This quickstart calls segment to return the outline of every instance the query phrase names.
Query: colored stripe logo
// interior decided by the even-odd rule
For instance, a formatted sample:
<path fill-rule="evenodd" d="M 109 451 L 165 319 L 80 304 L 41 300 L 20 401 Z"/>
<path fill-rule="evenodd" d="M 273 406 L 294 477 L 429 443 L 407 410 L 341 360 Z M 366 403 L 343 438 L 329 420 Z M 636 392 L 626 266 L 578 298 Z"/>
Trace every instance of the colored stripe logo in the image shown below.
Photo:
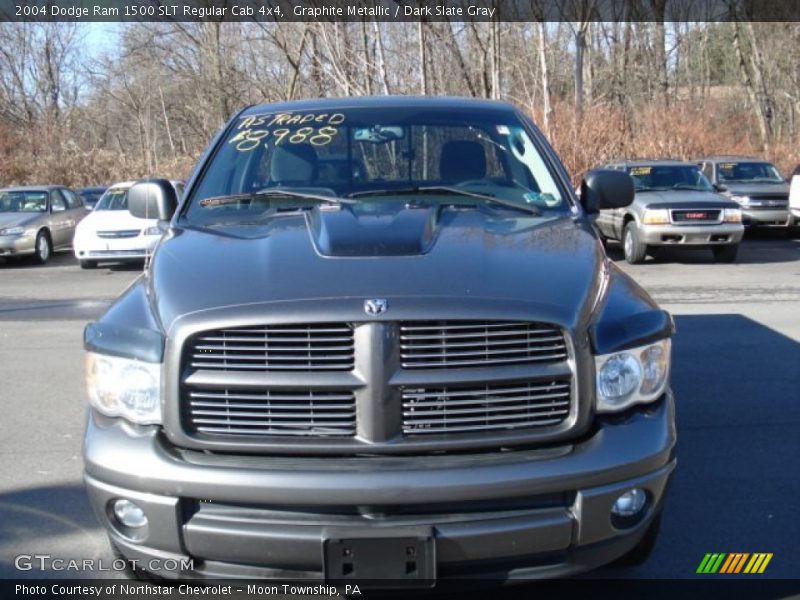
<path fill-rule="evenodd" d="M 696 571 L 699 574 L 763 574 L 767 566 L 773 557 L 773 553 L 706 553 Z"/>

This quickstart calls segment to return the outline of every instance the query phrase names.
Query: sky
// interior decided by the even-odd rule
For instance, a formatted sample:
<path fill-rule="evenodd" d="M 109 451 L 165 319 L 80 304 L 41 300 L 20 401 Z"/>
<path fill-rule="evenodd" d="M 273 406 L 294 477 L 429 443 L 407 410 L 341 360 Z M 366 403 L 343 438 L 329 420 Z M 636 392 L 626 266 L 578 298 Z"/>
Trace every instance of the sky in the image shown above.
<path fill-rule="evenodd" d="M 119 23 L 97 22 L 85 23 L 86 33 L 85 43 L 87 47 L 87 51 L 94 57 L 100 55 L 103 51 L 112 49 L 116 43 L 120 29 L 124 24 Z"/>

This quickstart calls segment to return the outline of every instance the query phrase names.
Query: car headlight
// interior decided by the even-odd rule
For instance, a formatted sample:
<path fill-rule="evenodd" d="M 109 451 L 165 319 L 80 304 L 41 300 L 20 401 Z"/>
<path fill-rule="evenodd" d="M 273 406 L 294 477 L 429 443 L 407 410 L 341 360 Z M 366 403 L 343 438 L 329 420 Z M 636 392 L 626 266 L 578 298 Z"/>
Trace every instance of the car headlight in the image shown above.
<path fill-rule="evenodd" d="M 90 405 L 106 416 L 118 416 L 138 424 L 160 424 L 162 420 L 160 397 L 161 393 L 161 365 L 89 352 L 86 361 L 86 379 Z"/>
<path fill-rule="evenodd" d="M 653 344 L 635 348 L 617 353 L 595 357 L 597 390 L 597 399 L 596 406 L 597 412 L 614 412 L 623 410 L 635 404 L 654 401 L 661 396 L 667 385 L 670 363 L 671 339 L 665 339 Z"/>
<path fill-rule="evenodd" d="M 18 226 L 4 229 L 0 229 L 0 235 L 20 235 L 25 233 L 25 227 Z"/>
<path fill-rule="evenodd" d="M 749 206 L 751 200 L 749 196 L 745 195 L 732 195 L 730 199 L 744 206 Z"/>
<path fill-rule="evenodd" d="M 642 221 L 645 224 L 669 224 L 670 220 L 669 211 L 666 209 L 645 209 Z"/>
<path fill-rule="evenodd" d="M 728 223 L 742 223 L 742 214 L 741 209 L 735 208 L 724 208 L 723 211 L 723 222 Z"/>
<path fill-rule="evenodd" d="M 162 229 L 158 226 L 151 226 L 153 227 L 149 227 L 144 230 L 144 235 L 147 236 L 160 236 L 164 233 Z"/>

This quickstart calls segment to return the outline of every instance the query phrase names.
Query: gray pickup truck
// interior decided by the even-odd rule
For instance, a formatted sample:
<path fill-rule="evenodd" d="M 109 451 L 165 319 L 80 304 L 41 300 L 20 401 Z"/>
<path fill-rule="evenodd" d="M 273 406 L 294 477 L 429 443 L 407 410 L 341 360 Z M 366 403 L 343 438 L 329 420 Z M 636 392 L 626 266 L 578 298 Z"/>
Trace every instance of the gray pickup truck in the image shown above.
<path fill-rule="evenodd" d="M 381 97 L 293 102 L 251 107 L 234 116 L 203 155 L 179 203 L 168 180 L 143 180 L 129 189 L 129 209 L 135 216 L 156 215 L 168 226 L 147 270 L 85 333 L 90 407 L 84 445 L 85 481 L 92 504 L 116 551 L 141 571 L 173 578 L 276 578 L 430 586 L 442 579 L 479 576 L 492 579 L 551 577 L 584 571 L 612 561 L 644 561 L 655 541 L 668 484 L 676 464 L 674 399 L 669 384 L 672 319 L 606 257 L 589 218 L 600 209 L 630 204 L 634 190 L 628 174 L 601 170 L 587 174 L 578 203 L 562 164 L 530 119 L 506 103 L 462 99 Z"/>
<path fill-rule="evenodd" d="M 601 210 L 595 221 L 602 238 L 621 240 L 626 261 L 633 264 L 643 263 L 647 255 L 668 248 L 705 247 L 710 248 L 717 262 L 735 262 L 744 231 L 741 212 L 738 204 L 719 195 L 694 164 L 672 160 L 629 160 L 610 163 L 606 168 L 623 171 L 633 178 L 635 189 L 635 201 L 628 206 Z"/>
<path fill-rule="evenodd" d="M 746 227 L 789 227 L 800 221 L 789 211 L 789 184 L 774 164 L 762 159 L 737 156 L 715 156 L 702 159 L 696 161 L 704 174 L 718 191 L 741 206 L 743 222 Z"/>

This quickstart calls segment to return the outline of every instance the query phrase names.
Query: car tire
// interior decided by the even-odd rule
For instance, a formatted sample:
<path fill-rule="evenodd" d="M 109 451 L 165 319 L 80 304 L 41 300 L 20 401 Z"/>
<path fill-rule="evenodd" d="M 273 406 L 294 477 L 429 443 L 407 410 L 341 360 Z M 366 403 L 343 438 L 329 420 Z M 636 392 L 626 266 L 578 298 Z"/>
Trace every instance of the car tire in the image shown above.
<path fill-rule="evenodd" d="M 623 250 L 626 261 L 631 264 L 641 264 L 645 260 L 647 253 L 647 246 L 639 241 L 637 226 L 635 221 L 629 221 L 625 227 L 623 235 Z"/>
<path fill-rule="evenodd" d="M 81 260 L 79 261 L 81 269 L 95 269 L 97 266 L 97 261 L 89 260 Z"/>
<path fill-rule="evenodd" d="M 615 561 L 613 565 L 619 567 L 633 567 L 642 565 L 649 559 L 656 545 L 660 529 L 661 521 L 661 512 L 653 520 L 646 531 L 644 535 L 637 545 L 627 553 Z"/>
<path fill-rule="evenodd" d="M 724 263 L 733 263 L 737 260 L 739 244 L 729 244 L 731 245 L 717 246 L 712 248 L 715 262 Z"/>
<path fill-rule="evenodd" d="M 52 243 L 49 234 L 45 231 L 40 231 L 37 235 L 35 243 L 34 254 L 34 258 L 38 264 L 46 264 L 52 255 Z"/>

